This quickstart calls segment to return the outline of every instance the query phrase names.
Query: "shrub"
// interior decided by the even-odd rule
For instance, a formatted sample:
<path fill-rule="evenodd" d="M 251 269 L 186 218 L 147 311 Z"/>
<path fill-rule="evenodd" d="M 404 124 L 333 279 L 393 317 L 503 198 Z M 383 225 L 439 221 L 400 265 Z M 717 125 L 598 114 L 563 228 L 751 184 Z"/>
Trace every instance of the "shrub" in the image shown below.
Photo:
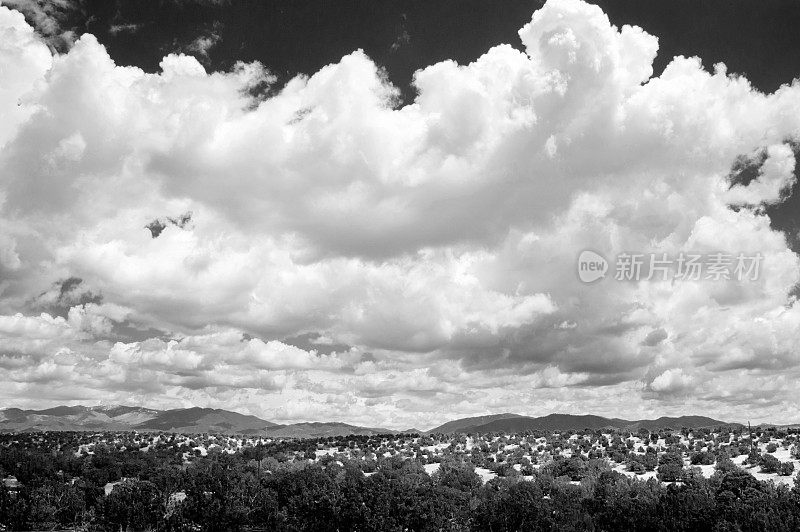
<path fill-rule="evenodd" d="M 778 459 L 773 456 L 769 454 L 764 454 L 761 458 L 760 464 L 762 473 L 777 473 L 779 470 L 781 465 Z"/>
<path fill-rule="evenodd" d="M 690 461 L 691 465 L 710 465 L 714 463 L 714 459 L 713 455 L 707 452 L 696 452 L 691 454 Z"/>
<path fill-rule="evenodd" d="M 575 457 L 566 458 L 558 457 L 553 462 L 553 477 L 566 476 L 574 481 L 579 481 L 586 475 L 587 469 L 586 461 L 581 457 Z"/>
<path fill-rule="evenodd" d="M 658 473 L 658 477 L 660 481 L 670 482 L 679 480 L 682 474 L 683 466 L 683 459 L 681 455 L 675 452 L 669 452 L 662 455 L 659 460 Z"/>
<path fill-rule="evenodd" d="M 725 454 L 721 454 L 716 461 L 715 470 L 723 474 L 728 473 L 737 469 L 739 469 L 730 458 Z"/>
<path fill-rule="evenodd" d="M 646 471 L 644 464 L 633 458 L 628 460 L 626 467 L 627 471 L 636 473 L 637 474 L 644 474 Z"/>

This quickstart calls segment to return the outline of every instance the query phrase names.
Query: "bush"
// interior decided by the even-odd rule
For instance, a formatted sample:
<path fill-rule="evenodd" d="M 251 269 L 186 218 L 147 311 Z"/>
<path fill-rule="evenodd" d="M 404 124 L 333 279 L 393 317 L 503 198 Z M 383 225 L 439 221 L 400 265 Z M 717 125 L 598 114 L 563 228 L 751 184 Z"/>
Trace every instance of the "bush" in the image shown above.
<path fill-rule="evenodd" d="M 683 460 L 682 455 L 676 452 L 669 452 L 662 455 L 659 459 L 659 465 L 657 470 L 659 480 L 666 482 L 671 482 L 679 480 L 682 474 L 683 466 Z"/>
<path fill-rule="evenodd" d="M 474 466 L 470 463 L 447 460 L 442 462 L 438 470 L 433 476 L 434 481 L 440 485 L 465 492 L 469 492 L 480 488 L 482 484 L 480 478 L 474 470 Z"/>
<path fill-rule="evenodd" d="M 626 467 L 627 471 L 636 473 L 637 474 L 644 474 L 646 471 L 644 464 L 634 459 L 630 459 L 627 463 Z"/>
<path fill-rule="evenodd" d="M 779 470 L 781 465 L 778 459 L 773 456 L 769 454 L 763 454 L 760 461 L 761 469 L 761 473 L 777 473 Z"/>
<path fill-rule="evenodd" d="M 160 503 L 161 495 L 155 485 L 150 482 L 134 480 L 125 480 L 116 485 L 108 496 L 103 499 L 100 509 L 100 520 L 108 529 L 129 528 L 139 530 L 147 528 L 151 523 L 155 523 L 162 512 Z"/>
<path fill-rule="evenodd" d="M 691 465 L 710 465 L 714 463 L 714 459 L 713 455 L 707 452 L 696 452 L 691 455 L 690 460 Z"/>
<path fill-rule="evenodd" d="M 753 465 L 757 465 L 761 464 L 762 460 L 762 456 L 754 449 L 748 453 L 745 463 Z"/>
<path fill-rule="evenodd" d="M 734 463 L 728 456 L 727 454 L 721 454 L 716 461 L 715 470 L 723 474 L 728 473 L 732 471 L 739 469 Z"/>
<path fill-rule="evenodd" d="M 568 476 L 570 480 L 577 481 L 583 479 L 587 472 L 587 465 L 585 460 L 581 457 L 576 457 L 565 458 L 558 456 L 553 463 L 553 477 Z"/>

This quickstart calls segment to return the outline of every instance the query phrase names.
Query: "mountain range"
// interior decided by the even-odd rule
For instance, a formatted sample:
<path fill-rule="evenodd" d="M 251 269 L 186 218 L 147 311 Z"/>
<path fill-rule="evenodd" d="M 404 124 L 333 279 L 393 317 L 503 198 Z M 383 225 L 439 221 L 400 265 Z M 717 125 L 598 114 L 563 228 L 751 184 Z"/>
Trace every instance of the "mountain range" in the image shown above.
<path fill-rule="evenodd" d="M 547 430 L 618 429 L 635 431 L 641 428 L 652 430 L 667 428 L 677 429 L 684 428 L 696 428 L 739 425 L 701 416 L 661 417 L 651 420 L 628 420 L 617 418 L 609 418 L 593 415 L 552 414 L 540 417 L 531 417 L 508 413 L 455 420 L 431 429 L 426 433 L 476 433 L 499 432 L 514 433 L 538 430 Z"/>
<path fill-rule="evenodd" d="M 182 409 L 160 410 L 126 406 L 80 406 L 60 406 L 43 410 L 26 410 L 15 408 L 0 409 L 0 431 L 103 431 L 107 430 L 124 431 L 159 431 L 185 433 L 230 433 L 280 438 L 310 438 L 356 434 L 361 435 L 386 434 L 394 432 L 388 429 L 359 427 L 342 423 L 315 423 L 279 424 L 253 416 L 219 409 L 193 407 Z"/>
<path fill-rule="evenodd" d="M 278 438 L 313 438 L 335 436 L 389 434 L 397 432 L 389 429 L 356 426 L 338 422 L 306 422 L 291 424 L 279 424 L 250 415 L 219 409 L 193 407 L 181 409 L 159 410 L 129 406 L 80 406 L 62 406 L 41 410 L 26 410 L 15 408 L 0 409 L 0 431 L 126 431 L 131 430 L 188 433 L 230 433 Z M 664 428 L 697 428 L 736 424 L 701 416 L 662 417 L 651 420 L 629 420 L 591 415 L 552 414 L 541 417 L 531 417 L 510 413 L 456 419 L 427 431 L 411 429 L 402 432 L 441 433 L 477 433 L 500 432 L 512 433 L 539 430 L 621 429 L 635 431 L 641 428 L 652 430 Z"/>

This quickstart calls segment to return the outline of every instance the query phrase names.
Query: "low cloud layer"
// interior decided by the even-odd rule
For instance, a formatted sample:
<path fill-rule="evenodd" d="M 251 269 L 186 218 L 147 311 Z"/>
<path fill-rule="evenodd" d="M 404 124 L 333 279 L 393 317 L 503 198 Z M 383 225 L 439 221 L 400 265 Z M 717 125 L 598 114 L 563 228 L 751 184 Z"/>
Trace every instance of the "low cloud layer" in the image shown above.
<path fill-rule="evenodd" d="M 210 405 L 246 411 L 275 421 L 330 419 L 397 428 L 431 426 L 459 415 L 512 410 L 520 413 L 589 412 L 629 418 L 694 411 L 734 420 L 798 421 L 800 415 L 792 384 L 800 374 L 800 308 L 794 296 L 800 264 L 785 235 L 772 229 L 764 207 L 782 202 L 795 184 L 795 148 L 800 131 L 800 85 L 790 84 L 767 96 L 716 64 L 709 73 L 698 58 L 676 57 L 659 77 L 651 77 L 658 39 L 633 26 L 613 27 L 600 9 L 577 0 L 549 0 L 519 32 L 525 52 L 499 45 L 468 66 L 445 60 L 416 72 L 417 100 L 402 107 L 380 68 L 359 50 L 307 77 L 297 77 L 267 99 L 253 99 L 253 88 L 275 81 L 260 63 L 240 64 L 231 72 L 208 72 L 192 55 L 167 55 L 157 75 L 117 65 L 92 35 L 81 35 L 66 53 L 54 54 L 8 1 L 0 9 L 0 369 L 0 402 L 25 406 L 106 401 L 161 407 Z M 612 258 L 622 252 L 762 254 L 761 273 L 756 281 L 615 281 L 581 284 L 576 274 L 576 258 L 586 248 Z M 753 165 L 749 181 L 730 182 L 736 165 Z"/>

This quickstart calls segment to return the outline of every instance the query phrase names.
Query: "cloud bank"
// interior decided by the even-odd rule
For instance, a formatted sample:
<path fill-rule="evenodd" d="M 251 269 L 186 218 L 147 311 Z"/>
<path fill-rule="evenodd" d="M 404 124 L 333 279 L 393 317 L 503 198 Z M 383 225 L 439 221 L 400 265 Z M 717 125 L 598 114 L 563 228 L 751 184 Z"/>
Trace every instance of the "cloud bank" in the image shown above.
<path fill-rule="evenodd" d="M 25 406 L 106 401 L 168 407 L 193 404 L 234 408 L 277 421 L 327 419 L 393 427 L 430 426 L 462 414 L 512 410 L 530 414 L 589 411 L 629 418 L 692 411 L 738 420 L 796 421 L 800 416 L 792 385 L 800 375 L 800 306 L 792 295 L 800 265 L 784 234 L 772 230 L 763 206 L 781 202 L 795 182 L 795 147 L 800 129 L 800 85 L 791 83 L 770 94 L 759 93 L 742 77 L 728 76 L 722 63 L 708 73 L 698 58 L 675 57 L 660 77 L 651 77 L 659 41 L 636 26 L 613 27 L 601 9 L 578 0 L 549 0 L 519 32 L 525 52 L 501 44 L 466 66 L 447 60 L 416 72 L 417 100 L 401 107 L 381 68 L 357 50 L 308 77 L 297 77 L 266 99 L 253 99 L 253 87 L 276 82 L 264 65 L 240 63 L 232 72 L 207 72 L 195 57 L 166 55 L 157 74 L 116 65 L 93 35 L 81 35 L 66 53 L 53 53 L 13 7 L 0 6 L 0 361 L 0 402 Z M 576 278 L 575 260 L 584 248 L 612 257 L 624 251 L 758 253 L 764 257 L 760 278 L 746 282 L 605 281 L 587 286 Z M 754 161 L 754 179 L 731 184 L 731 168 L 745 160 Z"/>

